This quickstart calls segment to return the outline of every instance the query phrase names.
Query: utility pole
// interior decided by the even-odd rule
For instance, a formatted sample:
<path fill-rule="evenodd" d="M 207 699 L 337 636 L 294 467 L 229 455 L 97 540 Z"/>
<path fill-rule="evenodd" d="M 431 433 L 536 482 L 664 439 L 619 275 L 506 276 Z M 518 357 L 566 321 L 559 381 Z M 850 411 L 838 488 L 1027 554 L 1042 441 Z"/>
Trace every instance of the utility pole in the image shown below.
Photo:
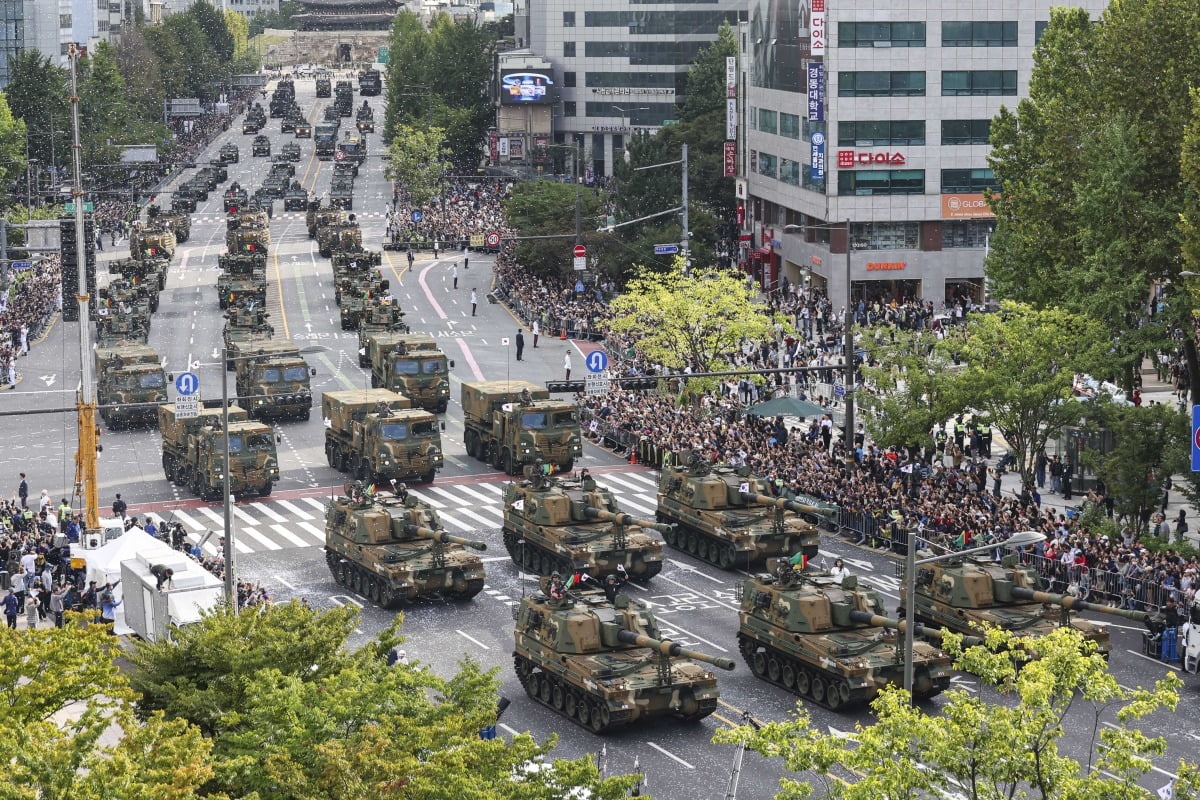
<path fill-rule="evenodd" d="M 689 246 L 690 238 L 688 202 L 688 144 L 683 142 L 681 157 L 681 190 L 682 224 L 681 251 L 685 265 L 685 270 L 688 266 L 690 250 Z"/>
<path fill-rule="evenodd" d="M 843 381 L 845 393 L 844 443 L 846 447 L 846 462 L 855 461 L 854 440 L 854 421 L 855 352 L 853 330 L 853 319 L 851 281 L 851 260 L 852 248 L 850 219 L 845 221 L 846 239 L 845 275 L 846 291 L 844 346 L 845 371 Z"/>

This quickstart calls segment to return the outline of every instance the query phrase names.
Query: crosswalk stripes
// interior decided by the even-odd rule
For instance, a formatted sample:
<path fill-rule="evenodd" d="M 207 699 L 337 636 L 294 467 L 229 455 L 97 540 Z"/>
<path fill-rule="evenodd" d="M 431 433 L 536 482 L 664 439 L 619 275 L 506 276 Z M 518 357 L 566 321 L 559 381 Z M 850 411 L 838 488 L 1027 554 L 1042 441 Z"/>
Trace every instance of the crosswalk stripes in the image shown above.
<path fill-rule="evenodd" d="M 265 498 L 232 506 L 236 550 L 243 554 L 322 546 L 324 542 L 324 517 L 327 497 L 303 497 L 289 500 Z M 481 530 L 499 530 L 503 517 L 503 482 L 476 482 L 470 485 L 434 484 L 408 490 L 412 494 L 436 509 L 446 529 L 455 534 L 474 536 Z M 186 530 L 189 542 L 198 543 L 207 555 L 217 555 L 221 548 L 220 538 L 224 523 L 221 506 L 215 505 L 143 514 L 161 525 L 180 521 Z M 613 491 L 621 510 L 639 517 L 653 519 L 655 512 L 657 483 L 651 473 L 631 472 L 605 473 L 597 482 Z"/>

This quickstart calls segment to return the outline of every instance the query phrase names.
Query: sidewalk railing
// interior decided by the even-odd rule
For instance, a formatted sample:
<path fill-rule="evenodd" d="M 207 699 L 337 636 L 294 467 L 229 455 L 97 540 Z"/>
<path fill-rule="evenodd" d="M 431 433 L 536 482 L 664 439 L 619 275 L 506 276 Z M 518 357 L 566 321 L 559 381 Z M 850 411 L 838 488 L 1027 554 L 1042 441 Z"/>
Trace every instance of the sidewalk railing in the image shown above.
<path fill-rule="evenodd" d="M 558 335 L 565 330 L 567 337 L 576 340 L 602 341 L 606 338 L 603 332 L 580 326 L 580 320 L 562 316 L 544 309 L 533 309 L 511 294 L 505 286 L 497 286 L 491 296 L 502 303 L 528 327 L 532 327 L 532 322 L 536 319 L 541 327 L 541 335 L 549 337 Z"/>

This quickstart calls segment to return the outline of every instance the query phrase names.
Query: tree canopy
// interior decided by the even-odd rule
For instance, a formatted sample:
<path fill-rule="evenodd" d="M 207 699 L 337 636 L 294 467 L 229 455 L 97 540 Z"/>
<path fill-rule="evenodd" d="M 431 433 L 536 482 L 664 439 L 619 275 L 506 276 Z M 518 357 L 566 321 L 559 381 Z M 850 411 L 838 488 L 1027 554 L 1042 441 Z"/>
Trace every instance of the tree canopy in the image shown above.
<path fill-rule="evenodd" d="M 438 127 L 411 126 L 402 124 L 396 128 L 389 145 L 389 161 L 384 173 L 389 180 L 397 182 L 408 192 L 414 207 L 422 208 L 427 206 L 437 197 L 442 174 L 449 164 L 446 160 L 450 150 L 444 143 L 445 131 Z"/>
<path fill-rule="evenodd" d="M 597 258 L 603 268 L 612 258 L 610 253 L 611 237 L 596 232 L 596 221 L 603 213 L 601 197 L 594 189 L 549 181 L 529 181 L 513 184 L 510 196 L 502 202 L 506 220 L 523 238 L 517 245 L 516 260 L 534 273 L 550 278 L 569 272 L 572 264 L 570 251 L 575 241 L 569 236 L 575 229 L 575 205 L 578 192 L 583 220 L 582 242 L 588 247 L 589 258 Z M 533 238 L 541 236 L 562 237 L 545 239 Z"/>

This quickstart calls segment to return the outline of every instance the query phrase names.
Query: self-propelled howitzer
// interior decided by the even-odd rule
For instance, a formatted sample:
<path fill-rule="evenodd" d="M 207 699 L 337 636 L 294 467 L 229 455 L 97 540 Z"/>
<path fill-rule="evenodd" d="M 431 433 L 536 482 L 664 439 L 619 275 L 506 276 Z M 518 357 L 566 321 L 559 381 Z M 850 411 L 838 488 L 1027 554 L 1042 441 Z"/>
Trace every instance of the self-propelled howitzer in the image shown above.
<path fill-rule="evenodd" d="M 611 604 L 599 593 L 561 592 L 543 582 L 545 592 L 524 596 L 517 610 L 515 636 L 514 665 L 518 677 L 529 696 L 596 734 L 650 718 L 672 716 L 689 721 L 699 720 L 715 711 L 719 695 L 715 675 L 695 660 L 729 671 L 735 668 L 733 660 L 700 652 L 663 638 L 648 607 L 619 593 Z"/>

